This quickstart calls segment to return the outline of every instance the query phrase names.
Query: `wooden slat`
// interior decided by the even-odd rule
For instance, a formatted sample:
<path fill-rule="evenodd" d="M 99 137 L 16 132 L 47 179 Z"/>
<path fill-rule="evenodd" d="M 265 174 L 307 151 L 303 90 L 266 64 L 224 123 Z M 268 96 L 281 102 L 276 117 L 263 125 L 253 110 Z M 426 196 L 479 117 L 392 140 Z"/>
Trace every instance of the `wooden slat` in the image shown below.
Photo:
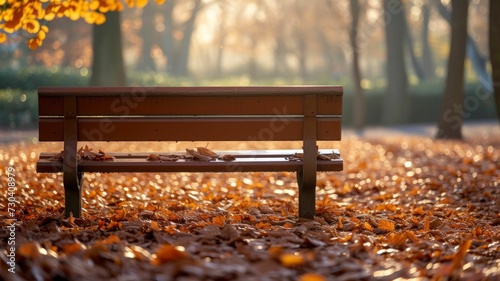
<path fill-rule="evenodd" d="M 219 160 L 207 162 L 181 160 L 173 162 L 159 162 L 146 160 L 148 153 L 107 153 L 116 159 L 112 161 L 80 161 L 78 166 L 79 171 L 86 172 L 191 172 L 238 172 L 293 171 L 300 171 L 303 165 L 302 161 L 290 161 L 285 158 L 288 156 L 293 155 L 292 151 L 277 150 L 263 151 L 247 151 L 219 152 L 222 154 L 230 153 L 236 156 L 236 160 L 229 162 Z M 62 172 L 62 163 L 50 160 L 56 153 L 42 153 L 37 164 L 37 172 L 44 173 L 55 173 Z M 318 160 L 318 171 L 341 171 L 343 167 L 343 160 L 340 158 L 329 161 L 323 160 Z M 333 151 L 331 150 L 321 150 L 320 152 L 325 154 Z"/>
<path fill-rule="evenodd" d="M 275 116 L 267 117 L 252 117 L 248 118 L 240 117 L 224 118 L 214 117 L 192 118 L 107 118 L 78 118 L 78 141 L 84 141 L 255 141 L 283 141 L 302 140 L 303 130 L 303 118 L 297 117 L 291 117 L 279 118 Z M 63 141 L 63 117 L 59 118 L 39 118 L 39 141 Z M 317 140 L 341 140 L 341 117 L 318 117 L 317 128 Z"/>
<path fill-rule="evenodd" d="M 298 96 L 282 96 L 278 97 L 262 96 L 237 96 L 217 97 L 197 96 L 181 97 L 177 96 L 169 97 L 149 96 L 138 100 L 128 97 L 94 97 L 78 97 L 78 116 L 112 116 L 135 115 L 249 115 L 298 115 L 303 114 L 303 98 Z M 323 115 L 342 115 L 342 96 L 325 96 L 318 96 L 318 114 Z M 39 97 L 39 116 L 62 116 L 63 111 L 62 104 L 62 97 Z"/>
<path fill-rule="evenodd" d="M 67 95 L 77 95 L 78 116 L 108 116 L 141 115 L 279 115 L 296 115 L 303 114 L 303 96 L 310 94 L 318 94 L 318 115 L 342 115 L 342 87 L 336 86 L 308 86 L 306 87 L 183 87 L 153 88 L 142 91 L 135 88 L 90 88 L 86 87 L 70 88 L 39 88 L 39 116 L 63 116 L 62 96 Z"/>

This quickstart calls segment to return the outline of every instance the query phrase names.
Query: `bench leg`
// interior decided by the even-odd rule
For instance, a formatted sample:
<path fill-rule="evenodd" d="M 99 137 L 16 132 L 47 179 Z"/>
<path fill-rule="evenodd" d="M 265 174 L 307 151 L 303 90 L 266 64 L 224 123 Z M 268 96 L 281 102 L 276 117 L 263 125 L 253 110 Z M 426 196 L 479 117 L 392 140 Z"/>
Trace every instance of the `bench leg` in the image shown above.
<path fill-rule="evenodd" d="M 77 174 L 76 181 L 65 182 L 64 186 L 65 192 L 65 206 L 64 217 L 69 217 L 71 213 L 75 218 L 81 218 L 81 207 L 83 176 L 83 172 L 78 172 Z"/>
<path fill-rule="evenodd" d="M 304 171 L 297 171 L 297 178 L 299 190 L 299 217 L 302 218 L 313 219 L 315 212 L 315 200 L 316 196 L 315 194 L 316 184 L 316 174 L 308 177 L 304 177 Z"/>

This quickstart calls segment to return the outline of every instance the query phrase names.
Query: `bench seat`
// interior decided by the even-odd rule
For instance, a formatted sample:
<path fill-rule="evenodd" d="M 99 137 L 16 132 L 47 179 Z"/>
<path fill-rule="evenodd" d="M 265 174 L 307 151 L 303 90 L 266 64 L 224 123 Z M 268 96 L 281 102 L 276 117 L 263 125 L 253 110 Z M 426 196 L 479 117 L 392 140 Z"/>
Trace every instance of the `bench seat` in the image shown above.
<path fill-rule="evenodd" d="M 288 160 L 296 153 L 301 153 L 301 150 L 240 150 L 238 151 L 217 151 L 218 154 L 223 155 L 227 154 L 232 155 L 236 158 L 234 161 L 226 161 L 218 159 L 210 161 L 201 161 L 180 159 L 177 161 L 150 161 L 146 159 L 150 154 L 163 155 L 167 154 L 163 152 L 125 153 L 107 153 L 106 155 L 113 156 L 115 159 L 111 161 L 103 161 L 81 160 L 78 165 L 79 171 L 84 172 L 120 173 L 125 172 L 267 172 L 289 171 L 294 172 L 301 171 L 303 166 L 302 161 Z M 55 157 L 57 153 L 42 153 L 37 164 L 37 171 L 43 173 L 56 173 L 63 172 L 63 163 L 58 161 L 50 160 Z M 331 160 L 317 160 L 317 171 L 341 171 L 343 166 L 343 162 L 337 149 L 329 150 L 323 149 L 318 152 L 323 155 L 333 154 L 337 155 Z M 170 154 L 183 154 L 181 153 L 167 153 Z"/>

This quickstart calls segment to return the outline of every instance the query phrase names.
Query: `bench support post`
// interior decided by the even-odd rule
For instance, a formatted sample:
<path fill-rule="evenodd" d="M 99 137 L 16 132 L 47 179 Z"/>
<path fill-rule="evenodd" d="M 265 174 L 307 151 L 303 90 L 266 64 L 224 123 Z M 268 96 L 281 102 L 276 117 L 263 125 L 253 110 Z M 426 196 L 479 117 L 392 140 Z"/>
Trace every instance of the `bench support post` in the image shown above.
<path fill-rule="evenodd" d="M 299 217 L 311 219 L 315 216 L 315 198 L 317 163 L 317 147 L 316 140 L 317 130 L 316 126 L 317 122 L 316 118 L 317 110 L 317 99 L 315 95 L 309 95 L 305 97 L 304 110 L 303 137 L 303 170 L 298 172 L 297 173 L 297 177 L 299 189 Z"/>
<path fill-rule="evenodd" d="M 83 176 L 83 173 L 78 172 L 77 137 L 77 113 L 76 96 L 66 96 L 64 99 L 64 147 L 63 170 L 63 178 L 65 193 L 65 209 L 64 216 L 69 217 L 71 213 L 74 217 L 79 218 L 81 215 L 81 188 Z"/>

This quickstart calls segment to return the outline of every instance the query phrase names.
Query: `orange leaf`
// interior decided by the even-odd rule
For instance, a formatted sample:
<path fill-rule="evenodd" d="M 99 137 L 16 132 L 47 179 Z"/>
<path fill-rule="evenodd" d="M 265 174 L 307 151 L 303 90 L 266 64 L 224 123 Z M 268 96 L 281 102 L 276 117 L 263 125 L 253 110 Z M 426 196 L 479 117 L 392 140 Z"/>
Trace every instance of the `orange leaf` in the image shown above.
<path fill-rule="evenodd" d="M 31 50 L 35 50 L 42 45 L 42 41 L 40 39 L 36 38 L 33 38 L 28 41 L 28 45 Z"/>
<path fill-rule="evenodd" d="M 156 1 L 158 5 L 162 5 L 165 1 L 166 0 L 156 0 Z"/>
<path fill-rule="evenodd" d="M 170 262 L 178 261 L 187 258 L 187 254 L 183 251 L 185 251 L 184 247 L 178 246 L 174 246 L 169 244 L 165 244 L 161 246 L 160 246 L 156 252 L 156 257 L 153 261 L 154 265 L 158 265 Z"/>
<path fill-rule="evenodd" d="M 407 234 L 403 232 L 401 233 L 391 233 L 391 234 L 388 239 L 388 245 L 389 243 L 392 247 L 399 248 L 403 247 L 405 245 L 407 237 Z"/>
<path fill-rule="evenodd" d="M 368 222 L 364 222 L 364 226 L 366 230 L 373 231 L 373 228 Z"/>
<path fill-rule="evenodd" d="M 141 8 L 142 8 L 146 6 L 148 2 L 148 0 L 137 0 L 136 3 L 136 7 Z"/>
<path fill-rule="evenodd" d="M 221 216 L 214 216 L 212 220 L 214 224 L 220 227 L 224 226 L 226 221 L 226 217 L 223 215 L 219 215 Z"/>
<path fill-rule="evenodd" d="M 274 259 L 278 259 L 281 255 L 283 251 L 283 248 L 280 246 L 272 245 L 274 246 L 269 247 L 268 252 L 269 256 Z"/>
<path fill-rule="evenodd" d="M 116 235 L 113 234 L 111 235 L 101 241 L 105 244 L 110 244 L 119 243 L 121 241 L 119 237 Z"/>
<path fill-rule="evenodd" d="M 454 256 L 452 262 L 452 270 L 455 270 L 460 268 L 465 256 L 471 245 L 472 241 L 469 237 L 466 241 L 461 244 L 459 248 L 457 253 Z"/>
<path fill-rule="evenodd" d="M 38 243 L 39 242 L 29 242 L 25 244 L 24 244 L 19 248 L 18 253 L 19 255 L 29 259 L 34 259 L 38 257 L 39 256 L 39 252 L 40 246 Z"/>
<path fill-rule="evenodd" d="M 0 33 L 0 43 L 2 43 L 6 41 L 7 39 L 7 35 L 4 33 Z"/>
<path fill-rule="evenodd" d="M 160 231 L 161 229 L 159 225 L 156 221 L 151 221 L 150 227 L 151 229 L 156 231 Z"/>
<path fill-rule="evenodd" d="M 380 220 L 378 223 L 378 228 L 388 231 L 394 231 L 395 229 L 394 223 L 390 222 L 392 221 L 384 220 Z"/>
<path fill-rule="evenodd" d="M 304 274 L 299 277 L 299 281 L 326 281 L 326 278 L 323 276 L 319 274 L 313 273 L 307 273 L 305 274 Z"/>
<path fill-rule="evenodd" d="M 82 245 L 79 243 L 74 242 L 74 243 L 67 244 L 63 245 L 62 249 L 65 255 L 70 255 L 81 250 L 82 250 Z"/>
<path fill-rule="evenodd" d="M 281 262 L 283 266 L 290 268 L 296 267 L 304 264 L 305 260 L 303 256 L 298 253 L 286 253 L 280 256 L 280 262 Z"/>
<path fill-rule="evenodd" d="M 423 215 L 424 213 L 423 206 L 420 206 L 414 209 L 413 210 L 412 214 L 417 215 Z"/>
<path fill-rule="evenodd" d="M 406 233 L 408 238 L 414 243 L 419 243 L 420 241 L 420 240 L 415 234 L 413 231 L 407 231 Z"/>
<path fill-rule="evenodd" d="M 255 227 L 259 229 L 270 229 L 271 227 L 272 226 L 268 223 L 260 222 L 256 224 Z"/>
<path fill-rule="evenodd" d="M 427 216 L 425 219 L 424 227 L 424 231 L 429 231 L 430 229 L 430 220 Z"/>

